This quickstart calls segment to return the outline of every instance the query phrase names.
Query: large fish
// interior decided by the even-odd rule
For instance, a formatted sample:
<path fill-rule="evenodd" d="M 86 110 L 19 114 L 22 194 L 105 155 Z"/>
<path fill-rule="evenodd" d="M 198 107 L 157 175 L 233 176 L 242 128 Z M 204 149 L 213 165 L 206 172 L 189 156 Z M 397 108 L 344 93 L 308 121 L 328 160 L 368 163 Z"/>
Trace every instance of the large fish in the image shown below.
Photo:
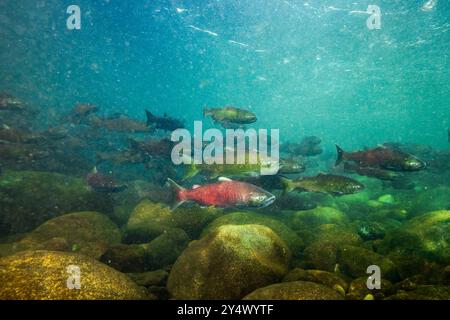
<path fill-rule="evenodd" d="M 378 168 L 370 167 L 363 167 L 356 165 L 348 163 L 344 163 L 344 170 L 357 173 L 358 175 L 376 178 L 382 180 L 392 181 L 395 180 L 399 179 L 403 176 L 400 173 L 393 171 Z"/>
<path fill-rule="evenodd" d="M 151 127 L 155 129 L 159 129 L 169 131 L 173 131 L 177 129 L 184 128 L 184 124 L 180 120 L 173 118 L 169 117 L 165 113 L 163 117 L 159 117 L 154 115 L 150 112 L 151 111 L 145 110 L 147 118 L 147 126 Z"/>
<path fill-rule="evenodd" d="M 117 115 L 107 118 L 102 118 L 94 116 L 90 117 L 90 125 L 94 127 L 101 127 L 105 128 L 110 131 L 122 132 L 135 133 L 147 133 L 153 131 L 147 127 L 145 123 L 138 120 L 131 119 L 123 115 Z"/>
<path fill-rule="evenodd" d="M 234 128 L 233 124 L 238 124 L 240 125 L 254 123 L 257 119 L 256 115 L 250 111 L 230 106 L 228 106 L 221 108 L 206 108 L 203 110 L 203 114 L 205 117 L 209 116 L 216 122 L 221 123 L 224 128 Z"/>
<path fill-rule="evenodd" d="M 321 173 L 317 175 L 318 176 L 301 178 L 296 180 L 292 180 L 285 178 L 281 178 L 282 182 L 284 186 L 285 194 L 296 189 L 303 191 L 312 192 L 328 193 L 334 195 L 341 195 L 358 193 L 364 189 L 364 185 L 357 181 L 348 177 Z"/>
<path fill-rule="evenodd" d="M 397 149 L 382 146 L 372 149 L 348 153 L 336 145 L 337 153 L 338 154 L 336 162 L 336 166 L 338 165 L 343 161 L 352 161 L 360 166 L 367 167 L 376 167 L 396 171 L 417 171 L 426 168 L 426 163 L 415 156 Z"/>
<path fill-rule="evenodd" d="M 172 180 L 168 178 L 168 182 L 175 191 L 175 195 L 176 203 L 174 208 L 185 202 L 194 202 L 202 206 L 212 206 L 222 208 L 236 207 L 253 208 L 260 208 L 267 207 L 275 201 L 275 196 L 269 192 L 259 187 L 245 182 L 235 181 L 225 178 L 219 178 L 219 182 L 200 186 L 195 186 L 191 189 L 186 189 L 180 186 Z"/>

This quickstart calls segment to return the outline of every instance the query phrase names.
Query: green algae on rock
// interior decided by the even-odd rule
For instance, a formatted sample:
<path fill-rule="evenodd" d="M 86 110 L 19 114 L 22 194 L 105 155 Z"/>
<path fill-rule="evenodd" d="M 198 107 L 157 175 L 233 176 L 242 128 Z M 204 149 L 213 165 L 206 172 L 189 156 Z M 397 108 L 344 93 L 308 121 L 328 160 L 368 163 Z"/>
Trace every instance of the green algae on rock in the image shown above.
<path fill-rule="evenodd" d="M 388 280 L 384 279 L 382 274 L 381 285 L 380 289 L 376 289 L 370 290 L 367 285 L 368 276 L 359 277 L 353 280 L 350 284 L 346 296 L 346 300 L 365 300 L 368 294 L 372 295 L 375 300 L 381 300 L 393 293 L 394 289 L 392 283 Z"/>
<path fill-rule="evenodd" d="M 270 285 L 256 290 L 244 297 L 244 300 L 343 300 L 343 295 L 325 285 L 304 281 L 296 281 L 292 282 L 287 282 Z"/>
<path fill-rule="evenodd" d="M 67 251 L 73 251 L 95 258 L 99 258 L 106 250 L 109 245 L 120 243 L 121 239 L 121 234 L 119 229 L 109 218 L 102 214 L 97 212 L 76 212 L 57 217 L 47 221 L 34 230 L 19 241 L 19 246 L 28 250 L 44 250 Z"/>
<path fill-rule="evenodd" d="M 348 217 L 342 212 L 335 208 L 329 207 L 320 207 L 320 206 L 310 210 L 300 211 L 296 212 L 291 215 L 290 224 L 294 230 L 306 228 L 310 228 L 316 226 L 324 224 L 331 224 L 346 225 L 348 222 Z"/>
<path fill-rule="evenodd" d="M 165 205 L 159 203 L 155 203 L 147 199 L 144 199 L 134 208 L 124 229 L 124 241 L 127 243 L 145 243 L 152 240 L 167 230 L 176 227 L 175 221 L 170 208 Z"/>
<path fill-rule="evenodd" d="M 283 282 L 303 281 L 312 282 L 325 285 L 331 288 L 344 295 L 348 287 L 347 282 L 335 273 L 319 270 L 305 270 L 300 268 L 296 268 L 289 271 L 289 273 L 283 278 Z"/>
<path fill-rule="evenodd" d="M 380 252 L 388 255 L 399 265 L 401 273 L 406 277 L 411 276 L 423 272 L 422 268 L 426 261 L 433 261 L 447 265 L 450 261 L 450 210 L 442 210 L 426 213 L 418 216 L 403 224 L 402 227 L 387 234 L 379 247 Z"/>
<path fill-rule="evenodd" d="M 180 207 L 172 212 L 173 217 L 176 227 L 183 229 L 187 233 L 191 239 L 198 239 L 200 236 L 204 227 L 223 214 L 223 210 L 218 208 L 210 207 L 203 208 L 197 205 L 193 205 L 192 207 Z"/>
<path fill-rule="evenodd" d="M 0 282 L 2 286 L 0 293 L 0 299 L 9 300 L 59 300 L 124 299 L 148 299 L 152 298 L 143 287 L 140 287 L 125 275 L 92 258 L 75 253 L 47 251 L 25 251 L 6 257 L 0 258 Z M 70 275 L 66 268 L 71 265 L 79 267 L 81 289 L 68 289 L 67 282 Z"/>
<path fill-rule="evenodd" d="M 167 287 L 173 298 L 178 299 L 239 299 L 257 288 L 279 281 L 287 271 L 290 255 L 289 250 L 281 238 L 269 228 L 261 225 L 250 225 L 223 225 L 199 240 L 193 241 L 176 261 L 170 272 Z"/>
<path fill-rule="evenodd" d="M 78 178 L 56 173 L 28 171 L 6 171 L 2 176 L 0 180 L 0 234 L 10 234 L 27 232 L 35 228 L 47 220 L 69 212 L 88 211 L 98 211 L 106 214 L 112 211 L 112 203 L 109 195 L 94 192 L 87 187 L 84 179 Z"/>
<path fill-rule="evenodd" d="M 181 229 L 169 229 L 148 243 L 142 244 L 117 244 L 109 247 L 103 255 L 100 260 L 106 264 L 122 272 L 135 273 L 145 272 L 151 270 L 155 270 L 173 264 L 188 244 L 189 238 L 185 232 Z"/>
<path fill-rule="evenodd" d="M 390 259 L 386 258 L 381 255 L 369 250 L 360 247 L 345 245 L 340 247 L 338 251 L 337 259 L 344 272 L 353 277 L 358 277 L 367 275 L 367 266 L 376 265 L 380 267 L 382 273 L 382 277 L 387 279 L 394 280 L 398 279 L 398 275 L 396 267 Z"/>
<path fill-rule="evenodd" d="M 415 289 L 411 291 L 400 291 L 395 294 L 390 296 L 385 299 L 388 300 L 450 300 L 450 286 L 438 285 L 422 285 L 424 286 L 419 286 Z"/>
<path fill-rule="evenodd" d="M 222 225 L 233 225 L 254 224 L 266 226 L 274 231 L 288 246 L 294 257 L 300 254 L 304 246 L 301 238 L 291 229 L 283 223 L 268 216 L 262 214 L 251 212 L 234 212 L 222 216 L 216 219 L 203 230 L 202 235 L 203 236 L 215 230 Z"/>

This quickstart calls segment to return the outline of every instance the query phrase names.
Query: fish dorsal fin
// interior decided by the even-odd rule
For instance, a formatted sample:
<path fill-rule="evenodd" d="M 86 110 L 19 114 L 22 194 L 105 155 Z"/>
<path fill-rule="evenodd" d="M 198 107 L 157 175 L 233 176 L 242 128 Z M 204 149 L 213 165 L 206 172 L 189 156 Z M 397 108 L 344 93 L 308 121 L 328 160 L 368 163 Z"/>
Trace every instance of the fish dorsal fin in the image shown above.
<path fill-rule="evenodd" d="M 218 181 L 223 182 L 228 182 L 233 181 L 232 179 L 225 177 L 220 177 L 219 176 Z"/>
<path fill-rule="evenodd" d="M 193 185 L 192 189 L 196 189 L 200 187 L 200 185 L 196 184 L 194 185 Z"/>
<path fill-rule="evenodd" d="M 94 167 L 91 172 L 91 173 L 96 174 L 98 173 L 98 171 L 96 166 L 94 166 Z"/>

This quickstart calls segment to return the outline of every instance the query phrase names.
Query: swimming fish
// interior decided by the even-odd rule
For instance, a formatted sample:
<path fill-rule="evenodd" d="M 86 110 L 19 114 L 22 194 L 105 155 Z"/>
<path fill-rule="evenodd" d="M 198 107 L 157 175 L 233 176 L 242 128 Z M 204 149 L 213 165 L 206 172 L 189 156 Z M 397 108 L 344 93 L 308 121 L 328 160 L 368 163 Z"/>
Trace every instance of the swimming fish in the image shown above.
<path fill-rule="evenodd" d="M 204 185 L 196 185 L 191 189 L 187 189 L 180 186 L 175 182 L 169 178 L 168 182 L 175 192 L 176 205 L 172 208 L 175 208 L 185 202 L 191 201 L 203 206 L 212 206 L 222 208 L 236 207 L 253 208 L 263 208 L 268 206 L 275 201 L 275 196 L 269 192 L 259 187 L 245 182 L 235 181 L 227 178 L 221 177 L 218 182 Z"/>

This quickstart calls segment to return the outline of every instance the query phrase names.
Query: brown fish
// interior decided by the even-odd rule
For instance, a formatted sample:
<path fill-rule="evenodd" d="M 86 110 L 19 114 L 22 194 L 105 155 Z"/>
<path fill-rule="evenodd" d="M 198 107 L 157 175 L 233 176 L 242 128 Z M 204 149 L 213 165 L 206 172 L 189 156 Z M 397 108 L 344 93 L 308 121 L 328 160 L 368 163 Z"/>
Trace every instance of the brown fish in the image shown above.
<path fill-rule="evenodd" d="M 5 93 L 0 93 L 0 110 L 19 111 L 23 111 L 25 108 L 22 100 L 9 94 Z"/>
<path fill-rule="evenodd" d="M 426 168 L 426 163 L 415 156 L 399 150 L 382 146 L 372 149 L 348 153 L 336 145 L 337 153 L 338 154 L 335 166 L 339 165 L 343 161 L 352 161 L 363 167 L 374 167 L 397 171 L 417 171 Z"/>
<path fill-rule="evenodd" d="M 122 132 L 133 133 L 145 133 L 152 132 L 153 129 L 147 127 L 146 123 L 138 120 L 131 119 L 122 115 L 118 115 L 120 116 L 107 118 L 102 118 L 94 116 L 90 118 L 90 125 L 98 128 L 100 127 L 105 128 L 110 131 Z"/>
<path fill-rule="evenodd" d="M 129 142 L 131 149 L 142 154 L 146 157 L 157 157 L 170 158 L 173 146 L 173 142 L 168 139 L 164 138 L 160 140 L 156 139 L 151 139 L 144 141 L 138 141 L 131 138 L 130 137 Z"/>

